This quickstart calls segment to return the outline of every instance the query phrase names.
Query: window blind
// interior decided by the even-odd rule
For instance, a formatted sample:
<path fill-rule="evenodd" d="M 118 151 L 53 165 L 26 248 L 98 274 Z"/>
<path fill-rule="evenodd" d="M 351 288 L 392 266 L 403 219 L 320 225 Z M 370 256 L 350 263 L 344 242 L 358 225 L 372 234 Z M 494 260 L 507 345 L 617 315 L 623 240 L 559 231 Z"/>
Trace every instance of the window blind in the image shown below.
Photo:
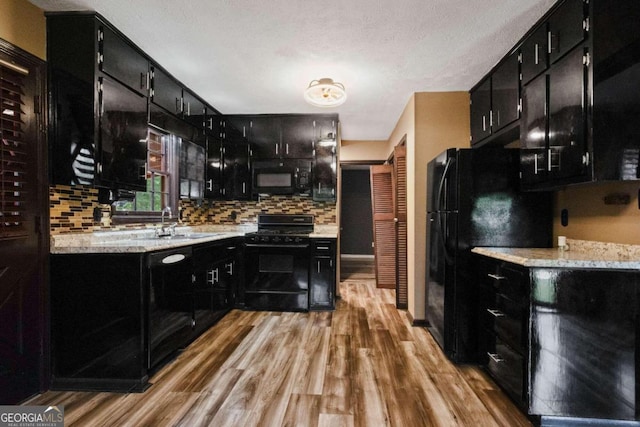
<path fill-rule="evenodd" d="M 27 200 L 26 187 L 28 154 L 27 145 L 24 136 L 25 124 L 23 120 L 24 114 L 23 108 L 24 104 L 23 79 L 24 75 L 19 68 L 0 62 L 0 141 L 0 239 L 23 237 L 27 235 L 25 216 Z"/>

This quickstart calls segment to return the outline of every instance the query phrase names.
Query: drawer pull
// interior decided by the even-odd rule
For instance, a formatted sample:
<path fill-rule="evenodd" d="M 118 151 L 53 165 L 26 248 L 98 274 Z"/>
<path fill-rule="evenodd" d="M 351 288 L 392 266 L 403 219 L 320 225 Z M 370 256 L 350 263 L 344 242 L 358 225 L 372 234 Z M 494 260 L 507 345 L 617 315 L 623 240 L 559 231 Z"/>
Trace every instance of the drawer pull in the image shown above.
<path fill-rule="evenodd" d="M 489 273 L 488 276 L 489 277 L 492 279 L 497 280 L 505 280 L 506 278 L 506 277 L 494 274 Z"/>
<path fill-rule="evenodd" d="M 491 360 L 492 360 L 496 363 L 501 363 L 505 361 L 504 359 L 499 356 L 500 355 L 496 353 L 492 353 L 488 352 L 487 354 Z"/>
<path fill-rule="evenodd" d="M 486 311 L 490 313 L 492 316 L 497 318 L 499 317 L 503 317 L 506 315 L 498 310 L 492 309 L 486 309 Z"/>

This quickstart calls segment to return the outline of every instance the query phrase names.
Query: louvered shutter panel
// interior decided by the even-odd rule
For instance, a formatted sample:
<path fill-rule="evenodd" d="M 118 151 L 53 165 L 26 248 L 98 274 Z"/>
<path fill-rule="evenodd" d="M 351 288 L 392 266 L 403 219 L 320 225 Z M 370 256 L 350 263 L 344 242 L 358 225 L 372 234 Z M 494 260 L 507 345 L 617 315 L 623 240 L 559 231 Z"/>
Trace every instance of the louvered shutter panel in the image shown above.
<path fill-rule="evenodd" d="M 396 237 L 394 215 L 394 189 L 393 166 L 389 165 L 377 165 L 370 168 L 371 180 L 372 208 L 374 231 L 374 251 L 377 287 L 384 288 L 396 288 Z"/>
<path fill-rule="evenodd" d="M 408 308 L 408 287 L 407 264 L 407 190 L 406 167 L 406 146 L 396 146 L 394 150 L 394 175 L 396 186 L 395 196 L 396 198 L 395 208 L 396 228 L 396 278 L 397 282 L 396 291 L 396 304 L 397 308 L 402 309 Z"/>
<path fill-rule="evenodd" d="M 9 239 L 27 236 L 26 221 L 27 196 L 26 192 L 28 152 L 27 142 L 24 138 L 23 105 L 23 76 L 18 72 L 0 64 L 0 155 L 0 239 Z"/>

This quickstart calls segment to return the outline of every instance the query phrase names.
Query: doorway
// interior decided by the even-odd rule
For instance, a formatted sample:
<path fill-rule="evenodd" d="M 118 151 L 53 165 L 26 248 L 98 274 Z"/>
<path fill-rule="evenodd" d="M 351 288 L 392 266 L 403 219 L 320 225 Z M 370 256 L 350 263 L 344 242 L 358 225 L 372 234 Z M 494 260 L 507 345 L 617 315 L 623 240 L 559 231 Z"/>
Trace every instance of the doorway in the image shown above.
<path fill-rule="evenodd" d="M 340 280 L 375 279 L 373 245 L 371 194 L 369 164 L 341 164 L 341 193 L 340 234 L 341 244 L 340 267 Z"/>

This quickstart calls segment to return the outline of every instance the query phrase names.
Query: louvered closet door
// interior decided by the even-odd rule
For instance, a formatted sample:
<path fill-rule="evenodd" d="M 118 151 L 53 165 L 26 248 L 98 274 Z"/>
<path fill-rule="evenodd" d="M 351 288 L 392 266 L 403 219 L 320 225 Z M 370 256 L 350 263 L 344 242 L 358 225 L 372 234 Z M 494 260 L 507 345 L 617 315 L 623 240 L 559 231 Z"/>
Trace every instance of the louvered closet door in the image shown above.
<path fill-rule="evenodd" d="M 4 50 L 4 42 L 0 41 L 0 127 L 0 402 L 4 404 L 14 404 L 40 391 L 45 377 L 44 369 L 45 341 L 45 307 L 43 297 L 46 272 L 45 266 L 48 255 L 48 236 L 46 174 L 44 159 L 46 155 L 44 140 L 40 138 L 39 124 L 41 108 L 36 95 L 43 92 L 39 84 L 44 81 L 42 62 L 36 70 L 21 63 L 19 57 L 9 57 Z M 9 60 L 16 60 L 19 66 L 12 64 Z"/>
<path fill-rule="evenodd" d="M 396 146 L 394 149 L 394 174 L 396 186 L 395 198 L 396 240 L 396 306 L 400 309 L 406 309 L 408 306 L 408 288 L 407 265 L 407 190 L 406 167 L 406 146 Z"/>
<path fill-rule="evenodd" d="M 377 287 L 396 289 L 396 233 L 394 205 L 395 197 L 394 192 L 395 188 L 393 166 L 389 165 L 377 165 L 370 168 L 371 180 L 372 207 L 373 225 L 375 266 Z"/>

